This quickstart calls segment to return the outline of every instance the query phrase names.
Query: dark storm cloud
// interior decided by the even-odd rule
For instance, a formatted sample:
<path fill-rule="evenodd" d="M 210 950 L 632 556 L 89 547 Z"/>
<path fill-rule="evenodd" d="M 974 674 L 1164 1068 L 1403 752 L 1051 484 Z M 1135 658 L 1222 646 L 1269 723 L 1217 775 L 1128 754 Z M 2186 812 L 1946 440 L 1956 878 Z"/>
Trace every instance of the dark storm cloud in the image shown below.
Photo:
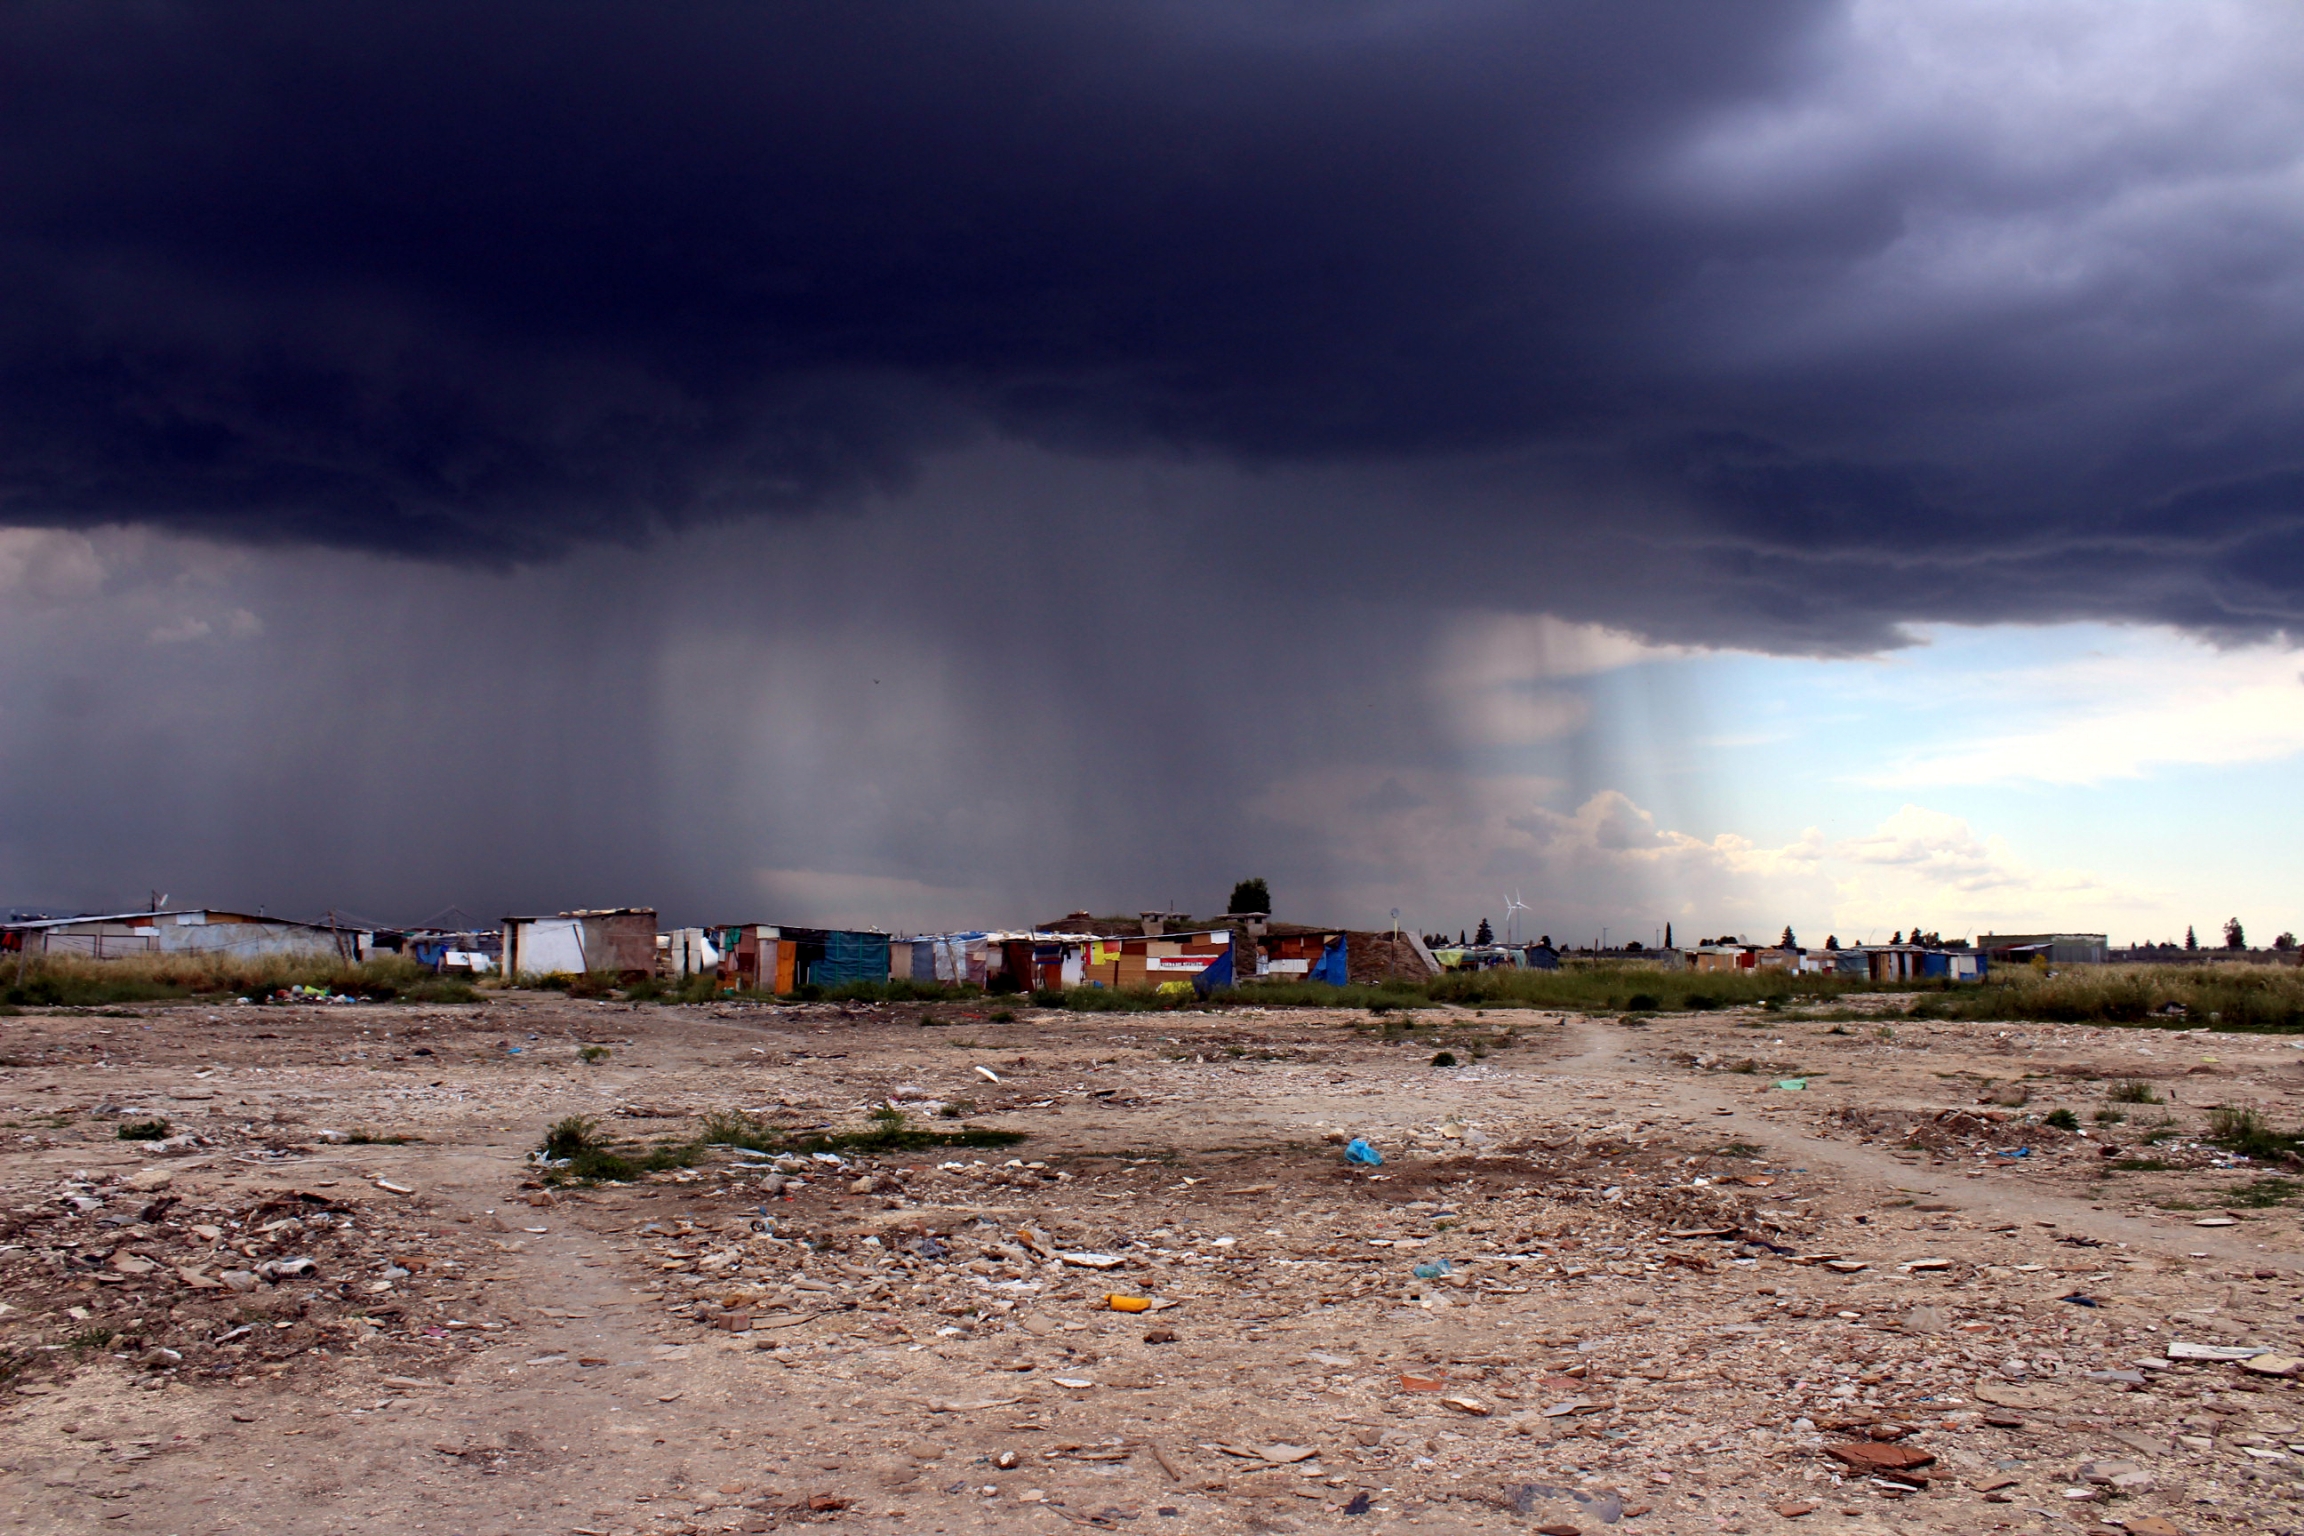
<path fill-rule="evenodd" d="M 1498 547 L 1460 577 L 1489 601 L 1552 602 L 1680 637 L 1828 647 L 1877 643 L 1896 619 L 2135 614 L 2202 624 L 2286 624 L 2304 602 L 2287 378 L 2298 342 L 2277 176 L 2297 155 L 2295 124 L 2242 110 L 2282 81 L 2283 57 L 2220 59 L 2228 105 L 2126 115 L 2154 50 L 2071 18 L 2071 74 L 1992 82 L 1995 62 L 2064 49 L 1982 11 L 1939 12 L 1949 31 L 1912 44 L 1818 0 L 1696 5 L 1591 4 L 15 6 L 0 19 L 0 518 L 25 523 L 151 522 L 183 531 L 501 562 L 747 512 L 801 512 L 903 489 L 927 457 L 991 431 L 1086 455 L 1215 455 L 1250 466 L 1367 469 L 1382 484 L 1331 530 L 1347 559 L 1469 528 Z M 1576 549 L 1595 576 L 1565 593 L 1536 579 Z M 1694 583 L 1662 618 L 1651 611 L 1658 579 Z M 1456 579 L 1436 552 L 1395 580 Z M 1976 87 L 1930 97 L 1930 68 Z"/>

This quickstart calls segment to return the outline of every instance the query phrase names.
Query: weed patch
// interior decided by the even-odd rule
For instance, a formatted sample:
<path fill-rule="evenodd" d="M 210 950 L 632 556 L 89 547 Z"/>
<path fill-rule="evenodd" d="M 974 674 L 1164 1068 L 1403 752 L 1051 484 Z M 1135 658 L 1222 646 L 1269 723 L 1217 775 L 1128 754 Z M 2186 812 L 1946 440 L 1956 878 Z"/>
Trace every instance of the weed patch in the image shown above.
<path fill-rule="evenodd" d="M 2274 1130 L 2258 1111 L 2246 1108 L 2220 1107 L 2211 1111 L 2209 1118 L 2209 1138 L 2230 1151 L 2259 1161 L 2304 1160 L 2299 1154 L 2299 1145 L 2304 1139 L 2296 1133 L 2282 1133 Z"/>
<path fill-rule="evenodd" d="M 161 1141 L 170 1134 L 170 1125 L 167 1120 L 157 1118 L 153 1120 L 126 1122 L 116 1128 L 116 1139 L 128 1141 Z"/>

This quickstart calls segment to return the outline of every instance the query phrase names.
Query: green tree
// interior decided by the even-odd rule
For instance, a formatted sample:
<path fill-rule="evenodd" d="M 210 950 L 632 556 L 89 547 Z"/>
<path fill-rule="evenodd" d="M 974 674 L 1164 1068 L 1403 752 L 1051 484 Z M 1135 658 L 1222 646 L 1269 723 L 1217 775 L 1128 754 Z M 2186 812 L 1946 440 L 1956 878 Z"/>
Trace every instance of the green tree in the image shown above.
<path fill-rule="evenodd" d="M 1267 882 L 1262 876 L 1238 881 L 1232 890 L 1227 906 L 1227 914 L 1262 913 L 1268 914 L 1272 911 L 1271 898 Z"/>
<path fill-rule="evenodd" d="M 2247 948 L 2243 925 L 2236 916 L 2228 919 L 2223 926 L 2224 944 L 2228 950 L 2243 950 Z"/>
<path fill-rule="evenodd" d="M 1778 942 L 1778 948 L 1784 950 L 1791 950 L 1797 948 L 1797 940 L 1793 929 L 1787 924 L 1784 928 Z"/>

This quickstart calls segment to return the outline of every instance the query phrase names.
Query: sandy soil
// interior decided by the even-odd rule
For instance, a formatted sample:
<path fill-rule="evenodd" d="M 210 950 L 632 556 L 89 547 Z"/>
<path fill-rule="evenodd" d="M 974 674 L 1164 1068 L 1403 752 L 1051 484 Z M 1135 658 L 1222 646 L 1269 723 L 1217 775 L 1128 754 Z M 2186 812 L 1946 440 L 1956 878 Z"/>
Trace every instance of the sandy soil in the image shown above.
<path fill-rule="evenodd" d="M 1888 1531 L 2304 1529 L 2304 1426 L 2293 1380 L 2230 1363 L 2169 1360 L 2178 1341 L 2301 1352 L 2304 1322 L 2289 1191 L 2198 1139 L 2210 1106 L 2246 1103 L 2292 1126 L 2304 1052 L 2274 1038 L 1728 1013 L 1619 1020 L 1427 1011 L 1412 1032 L 1360 1013 L 1081 1015 L 921 1007 L 651 1008 L 508 993 L 480 1008 L 174 1007 L 0 1019 L 0 1342 L 7 1368 L 0 1520 L 35 1531 L 617 1533 L 831 1527 L 862 1532 L 1360 1530 Z M 691 1136 L 696 1115 L 738 1109 L 788 1128 L 852 1129 L 892 1097 L 922 1126 L 1013 1128 L 1022 1144 L 783 1163 L 730 1153 L 631 1184 L 548 1190 L 531 1158 L 548 1123 L 581 1113 L 636 1145 Z M 1360 1135 L 1383 1151 L 1381 1168 L 1351 1167 L 1339 1142 Z M 173 1140 L 120 1140 L 119 1126 L 158 1118 Z M 2165 1104 L 2110 1102 L 2114 1084 L 2142 1082 Z M 2053 1107 L 2073 1109 L 2086 1136 L 2041 1123 Z"/>

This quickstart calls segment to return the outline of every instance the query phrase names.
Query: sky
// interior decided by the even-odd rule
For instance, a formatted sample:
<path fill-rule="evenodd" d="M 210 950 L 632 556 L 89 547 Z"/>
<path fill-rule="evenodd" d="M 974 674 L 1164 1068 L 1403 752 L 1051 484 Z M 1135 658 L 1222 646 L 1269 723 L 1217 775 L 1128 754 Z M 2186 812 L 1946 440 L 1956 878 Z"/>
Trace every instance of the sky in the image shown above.
<path fill-rule="evenodd" d="M 2291 817 L 2303 740 L 2304 35 L 2264 4 L 1718 3 L 974 4 L 19 6 L 0 14 L 0 843 L 0 903 L 63 912 L 174 900 L 385 920 L 650 903 L 678 922 L 863 923 L 913 931 L 1222 902 L 1235 878 L 1264 875 L 1284 918 L 1450 932 L 1488 919 L 1571 940 L 2006 931 L 2103 930 L 2120 942 L 2300 927 Z"/>

